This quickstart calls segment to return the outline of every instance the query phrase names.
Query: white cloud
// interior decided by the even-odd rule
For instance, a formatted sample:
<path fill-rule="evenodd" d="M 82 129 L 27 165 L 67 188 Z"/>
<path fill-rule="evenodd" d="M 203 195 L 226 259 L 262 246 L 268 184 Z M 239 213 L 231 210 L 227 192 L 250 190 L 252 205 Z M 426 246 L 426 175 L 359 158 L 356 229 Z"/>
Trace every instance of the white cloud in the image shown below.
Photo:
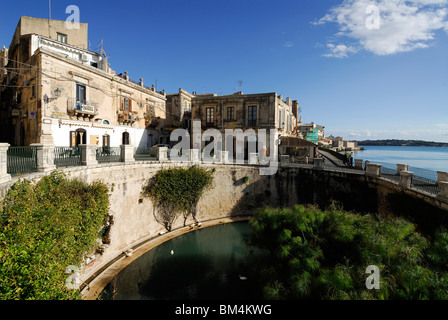
<path fill-rule="evenodd" d="M 293 46 L 293 43 L 291 42 L 286 42 L 284 46 L 285 47 L 287 47 L 288 48 Z"/>
<path fill-rule="evenodd" d="M 326 45 L 329 49 L 331 53 L 323 54 L 323 56 L 327 57 L 344 58 L 348 57 L 348 54 L 353 53 L 355 53 L 359 50 L 351 46 L 347 46 L 343 44 L 341 44 L 335 45 L 330 43 Z"/>
<path fill-rule="evenodd" d="M 336 23 L 339 30 L 334 36 L 348 40 L 350 44 L 343 44 L 328 46 L 330 52 L 323 56 L 330 57 L 346 57 L 351 53 L 355 53 L 363 49 L 378 55 L 389 55 L 401 52 L 406 52 L 430 46 L 435 37 L 435 31 L 442 30 L 448 31 L 448 0 L 344 0 L 341 4 L 333 8 L 320 20 L 313 22 L 314 25 L 321 25 L 329 23 Z M 376 6 L 378 15 L 373 11 L 366 9 L 372 5 Z M 368 26 L 371 22 L 379 23 L 376 29 Z"/>

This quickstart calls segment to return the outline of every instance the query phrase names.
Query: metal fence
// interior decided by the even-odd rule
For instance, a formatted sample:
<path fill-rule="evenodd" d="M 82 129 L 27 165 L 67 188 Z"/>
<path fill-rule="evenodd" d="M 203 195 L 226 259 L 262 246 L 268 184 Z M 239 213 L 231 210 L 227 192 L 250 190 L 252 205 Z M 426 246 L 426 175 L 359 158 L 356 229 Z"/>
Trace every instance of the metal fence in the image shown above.
<path fill-rule="evenodd" d="M 99 164 L 100 163 L 122 162 L 121 161 L 122 157 L 122 151 L 121 147 L 98 147 L 96 151 L 96 158 Z"/>
<path fill-rule="evenodd" d="M 408 171 L 413 172 L 412 181 L 412 186 L 422 191 L 432 194 L 437 194 L 438 192 L 437 172 L 431 170 L 409 166 L 408 167 Z M 395 164 L 384 162 L 374 162 L 382 165 L 380 174 L 382 178 L 398 182 L 400 181 L 400 176 L 397 170 L 397 165 Z"/>
<path fill-rule="evenodd" d="M 9 147 L 7 153 L 7 173 L 13 176 L 21 175 L 34 172 L 37 172 L 38 168 L 37 155 L 37 147 L 27 146 L 22 147 Z"/>
<path fill-rule="evenodd" d="M 54 162 L 57 167 L 61 167 L 78 166 L 82 165 L 81 156 L 81 151 L 79 147 L 55 147 L 55 155 Z"/>
<path fill-rule="evenodd" d="M 380 175 L 381 177 L 398 183 L 400 181 L 400 177 L 398 171 L 397 172 L 397 167 L 395 164 L 387 163 L 379 163 L 382 164 L 380 171 Z"/>
<path fill-rule="evenodd" d="M 415 175 L 412 178 L 412 184 L 415 188 L 421 190 L 419 191 L 424 191 L 433 194 L 438 194 L 439 189 L 437 181 L 423 177 Z"/>
<path fill-rule="evenodd" d="M 412 172 L 414 173 L 412 179 L 412 185 L 417 189 L 433 194 L 438 194 L 438 183 L 437 172 L 432 170 L 425 169 L 419 168 L 412 166 L 408 166 L 408 171 Z"/>

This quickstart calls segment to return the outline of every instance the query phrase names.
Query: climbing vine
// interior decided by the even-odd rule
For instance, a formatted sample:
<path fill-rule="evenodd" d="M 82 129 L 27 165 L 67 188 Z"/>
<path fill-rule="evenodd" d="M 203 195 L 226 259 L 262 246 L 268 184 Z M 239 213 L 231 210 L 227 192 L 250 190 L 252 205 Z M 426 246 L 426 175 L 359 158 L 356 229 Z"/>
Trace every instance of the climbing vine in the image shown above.
<path fill-rule="evenodd" d="M 79 299 L 79 290 L 66 286 L 66 280 L 71 275 L 66 273 L 66 269 L 71 266 L 81 266 L 84 257 L 95 249 L 96 242 L 108 218 L 109 206 L 109 198 L 108 187 L 100 181 L 87 184 L 78 179 L 70 180 L 62 173 L 56 171 L 35 183 L 28 180 L 20 180 L 11 187 L 3 200 L 0 212 L 0 299 L 40 299 L 44 300 L 65 299 Z"/>
<path fill-rule="evenodd" d="M 154 204 L 154 214 L 157 221 L 165 227 L 167 231 L 171 231 L 172 225 L 178 216 L 183 215 L 185 225 L 187 218 L 191 215 L 196 222 L 196 217 L 197 205 L 206 187 L 210 186 L 213 180 L 213 171 L 209 171 L 198 167 L 191 167 L 187 169 L 181 168 L 162 169 L 149 181 L 148 185 L 144 187 L 144 194 L 152 199 Z"/>

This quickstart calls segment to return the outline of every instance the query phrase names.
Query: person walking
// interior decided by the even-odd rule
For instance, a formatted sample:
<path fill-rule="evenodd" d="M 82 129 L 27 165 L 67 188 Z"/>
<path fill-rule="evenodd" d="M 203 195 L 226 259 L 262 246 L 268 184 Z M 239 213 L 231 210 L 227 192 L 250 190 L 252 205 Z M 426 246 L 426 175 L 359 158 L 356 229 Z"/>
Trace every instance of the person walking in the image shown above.
<path fill-rule="evenodd" d="M 266 155 L 267 151 L 267 149 L 266 145 L 263 145 L 262 150 L 262 160 L 265 160 Z"/>

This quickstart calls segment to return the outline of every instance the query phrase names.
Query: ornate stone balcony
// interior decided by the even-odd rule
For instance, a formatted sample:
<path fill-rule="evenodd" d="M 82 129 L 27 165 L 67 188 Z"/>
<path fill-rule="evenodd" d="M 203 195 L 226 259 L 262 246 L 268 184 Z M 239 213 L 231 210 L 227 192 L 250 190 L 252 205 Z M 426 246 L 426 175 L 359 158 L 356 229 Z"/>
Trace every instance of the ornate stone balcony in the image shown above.
<path fill-rule="evenodd" d="M 67 109 L 70 116 L 72 116 L 92 118 L 98 115 L 98 109 L 97 104 L 91 101 L 78 101 L 75 99 L 70 98 L 69 100 L 68 98 L 68 105 Z"/>
<path fill-rule="evenodd" d="M 119 112 L 118 110 L 118 122 L 120 122 L 124 124 L 131 124 L 131 125 L 136 121 L 138 120 L 138 117 L 134 112 L 130 111 L 124 111 L 120 110 Z"/>

